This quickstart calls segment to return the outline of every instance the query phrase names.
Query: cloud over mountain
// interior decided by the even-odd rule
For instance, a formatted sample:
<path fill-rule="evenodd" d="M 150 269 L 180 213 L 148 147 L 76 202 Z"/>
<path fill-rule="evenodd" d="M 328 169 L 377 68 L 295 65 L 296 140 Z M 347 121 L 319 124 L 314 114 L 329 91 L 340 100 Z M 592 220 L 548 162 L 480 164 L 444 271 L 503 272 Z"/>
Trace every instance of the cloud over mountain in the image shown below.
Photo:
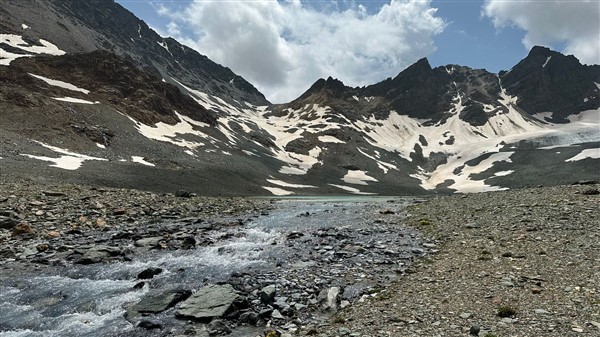
<path fill-rule="evenodd" d="M 433 37 L 442 32 L 445 26 L 444 20 L 436 16 L 436 9 L 431 7 L 430 1 L 394 0 L 371 12 L 361 5 L 354 5 L 345 9 L 316 9 L 313 4 L 305 4 L 297 0 L 287 2 L 267 1 L 237 1 L 233 2 L 196 1 L 179 8 L 160 6 L 159 13 L 171 19 L 168 33 L 219 63 L 225 64 L 252 82 L 274 102 L 288 101 L 296 97 L 319 77 L 334 76 L 351 85 L 362 85 L 375 82 L 394 75 L 418 59 L 435 51 Z"/>
<path fill-rule="evenodd" d="M 511 1 L 497 0 L 487 0 L 482 9 L 482 15 L 489 17 L 492 21 L 495 27 L 500 28 L 514 26 L 525 30 L 526 34 L 523 39 L 523 43 L 527 49 L 535 45 L 545 45 L 550 47 L 564 45 L 564 53 L 573 54 L 584 63 L 591 64 L 600 64 L 600 31 L 599 27 L 600 17 L 600 3 L 596 1 Z"/>

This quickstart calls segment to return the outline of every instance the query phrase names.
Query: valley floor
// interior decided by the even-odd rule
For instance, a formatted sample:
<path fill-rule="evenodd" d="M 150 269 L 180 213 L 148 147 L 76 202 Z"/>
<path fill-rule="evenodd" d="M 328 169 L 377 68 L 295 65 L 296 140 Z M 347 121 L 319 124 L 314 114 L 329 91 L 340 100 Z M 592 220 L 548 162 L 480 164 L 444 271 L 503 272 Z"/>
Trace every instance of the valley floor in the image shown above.
<path fill-rule="evenodd" d="M 337 313 L 330 325 L 318 328 L 318 334 L 324 336 L 463 336 L 474 335 L 490 337 L 524 336 L 600 336 L 600 198 L 597 185 L 538 188 L 435 198 L 409 208 L 412 215 L 405 225 L 413 226 L 436 240 L 439 251 L 415 264 L 410 273 L 399 279 L 393 286 L 364 303 L 355 305 Z"/>
<path fill-rule="evenodd" d="M 380 226 L 389 238 L 400 235 L 392 227 L 416 228 L 423 236 L 423 247 L 428 253 L 406 269 L 397 269 L 398 277 L 388 287 L 335 313 L 329 320 L 300 323 L 296 335 L 384 337 L 437 336 L 523 337 L 528 336 L 600 336 L 600 196 L 597 185 L 576 185 L 524 189 L 487 193 L 434 197 L 407 207 L 410 216 L 404 217 L 404 205 L 387 203 L 398 210 L 387 216 L 376 205 L 365 205 L 361 212 L 375 218 L 388 217 L 387 223 L 366 221 L 374 232 Z M 69 254 L 69 258 L 85 257 L 50 247 L 38 244 L 35 238 L 46 237 L 56 246 L 64 245 L 66 250 L 75 250 L 83 244 L 108 242 L 114 245 L 139 237 L 146 238 L 158 233 L 171 237 L 160 249 L 180 251 L 187 242 L 174 235 L 183 230 L 192 230 L 190 223 L 205 231 L 198 219 L 225 217 L 211 225 L 217 231 L 241 226 L 236 219 L 256 217 L 272 207 L 270 200 L 192 197 L 127 190 L 94 188 L 71 185 L 41 186 L 35 182 L 23 180 L 0 184 L 0 226 L 0 270 L 6 275 L 30 268 L 24 261 L 36 262 L 41 271 Z M 11 223 L 12 219 L 29 223 L 15 239 L 16 223 Z M 164 233 L 167 227 L 155 224 L 171 220 L 176 222 L 170 235 Z M 117 262 L 125 259 L 124 254 L 92 262 Z M 283 239 L 291 249 L 299 249 L 290 235 Z M 327 274 L 327 268 L 322 266 L 310 272 Z M 336 269 L 350 262 L 339 260 Z M 324 213 L 335 217 L 339 213 Z"/>

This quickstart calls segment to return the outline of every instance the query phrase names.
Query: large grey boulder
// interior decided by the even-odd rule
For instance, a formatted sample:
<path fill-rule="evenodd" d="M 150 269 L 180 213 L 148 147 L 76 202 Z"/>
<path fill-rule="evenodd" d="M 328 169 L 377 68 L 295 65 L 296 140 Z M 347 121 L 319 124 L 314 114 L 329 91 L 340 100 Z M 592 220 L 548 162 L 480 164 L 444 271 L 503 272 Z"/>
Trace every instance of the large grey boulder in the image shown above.
<path fill-rule="evenodd" d="M 227 285 L 208 285 L 200 289 L 194 294 L 180 305 L 176 315 L 182 318 L 189 318 L 199 320 L 210 320 L 210 319 L 223 316 L 230 311 L 234 302 L 240 298 L 240 297 L 231 285 L 225 284 Z"/>
<path fill-rule="evenodd" d="M 191 295 L 191 291 L 178 289 L 172 289 L 174 290 L 162 291 L 152 291 L 145 295 L 137 304 L 133 306 L 132 310 L 141 313 L 159 313 L 172 307 L 176 304 L 186 299 Z"/>

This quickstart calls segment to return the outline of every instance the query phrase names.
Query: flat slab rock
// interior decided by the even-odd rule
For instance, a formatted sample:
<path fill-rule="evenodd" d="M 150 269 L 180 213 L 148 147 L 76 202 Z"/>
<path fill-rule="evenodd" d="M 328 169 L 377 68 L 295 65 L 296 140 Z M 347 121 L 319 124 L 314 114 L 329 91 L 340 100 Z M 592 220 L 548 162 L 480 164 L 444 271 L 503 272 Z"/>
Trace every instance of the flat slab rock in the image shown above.
<path fill-rule="evenodd" d="M 202 288 L 181 304 L 176 314 L 181 317 L 186 318 L 190 318 L 200 320 L 204 320 L 224 316 L 235 301 L 238 299 L 239 295 L 231 285 L 226 284 L 224 285 L 208 285 Z"/>
<path fill-rule="evenodd" d="M 177 289 L 179 290 L 159 291 L 150 292 L 140 300 L 137 304 L 133 306 L 132 310 L 142 313 L 159 313 L 173 306 L 179 302 L 185 300 L 191 295 L 191 291 L 187 290 L 181 290 Z"/>

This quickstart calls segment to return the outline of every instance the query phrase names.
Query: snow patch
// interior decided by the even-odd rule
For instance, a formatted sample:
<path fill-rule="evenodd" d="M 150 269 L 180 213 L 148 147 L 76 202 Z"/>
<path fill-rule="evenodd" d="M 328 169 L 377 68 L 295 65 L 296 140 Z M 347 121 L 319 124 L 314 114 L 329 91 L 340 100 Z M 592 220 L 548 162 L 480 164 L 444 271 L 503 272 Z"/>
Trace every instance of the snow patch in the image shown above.
<path fill-rule="evenodd" d="M 289 191 L 276 187 L 272 187 L 262 186 L 262 188 L 267 190 L 270 192 L 274 195 L 278 196 L 282 196 L 294 194 L 294 192 Z"/>
<path fill-rule="evenodd" d="M 67 89 L 73 91 L 81 92 L 85 94 L 89 94 L 90 91 L 82 88 L 80 88 L 72 84 L 65 82 L 57 80 L 50 79 L 42 76 L 29 73 L 29 75 L 41 80 L 45 82 L 50 85 L 59 87 Z"/>
<path fill-rule="evenodd" d="M 340 143 L 344 144 L 347 142 L 342 141 L 335 137 L 326 135 L 327 136 L 319 136 L 318 139 L 320 142 L 327 143 Z"/>
<path fill-rule="evenodd" d="M 352 98 L 357 101 L 359 102 L 361 100 L 355 95 L 353 95 Z"/>
<path fill-rule="evenodd" d="M 542 64 L 542 68 L 545 68 L 548 63 L 552 57 L 553 56 L 548 56 L 545 61 L 543 65 Z"/>
<path fill-rule="evenodd" d="M 592 148 L 588 149 L 582 150 L 579 154 L 566 160 L 566 162 L 570 162 L 579 161 L 588 158 L 595 159 L 599 159 L 600 157 L 600 148 Z"/>
<path fill-rule="evenodd" d="M 160 141 L 171 143 L 178 146 L 191 149 L 206 145 L 200 142 L 190 141 L 180 138 L 180 136 L 187 134 L 195 135 L 205 139 L 212 139 L 212 137 L 194 129 L 194 126 L 199 127 L 209 127 L 209 125 L 205 123 L 196 121 L 188 117 L 175 112 L 180 122 L 174 125 L 170 125 L 162 122 L 157 123 L 153 126 L 149 126 L 139 122 L 128 116 L 125 116 L 135 123 L 136 127 L 141 134 L 147 138 Z"/>
<path fill-rule="evenodd" d="M 505 188 L 487 185 L 484 180 L 475 180 L 471 179 L 471 175 L 480 173 L 492 168 L 496 162 L 511 162 L 510 158 L 514 152 L 498 152 L 493 154 L 475 166 L 466 165 L 466 162 L 477 157 L 472 155 L 463 157 L 454 157 L 449 159 L 448 163 L 439 166 L 433 173 L 429 174 L 424 173 L 412 175 L 411 176 L 422 180 L 421 186 L 427 190 L 431 190 L 447 180 L 454 180 L 453 184 L 448 187 L 451 189 L 455 189 L 457 193 L 468 193 L 505 190 Z M 459 173 L 455 173 L 455 171 L 462 167 Z"/>
<path fill-rule="evenodd" d="M 96 143 L 96 146 L 102 149 L 106 149 L 106 146 L 102 144 L 98 143 Z"/>
<path fill-rule="evenodd" d="M 31 28 L 29 26 L 25 24 L 21 24 L 21 26 L 23 30 Z"/>
<path fill-rule="evenodd" d="M 154 164 L 149 162 L 143 159 L 145 158 L 141 156 L 132 156 L 131 158 L 132 162 L 138 163 L 144 165 L 153 167 L 155 166 Z"/>
<path fill-rule="evenodd" d="M 506 176 L 511 174 L 514 173 L 514 170 L 507 170 L 505 171 L 501 171 L 494 173 L 494 176 L 498 176 L 498 177 L 502 176 Z"/>
<path fill-rule="evenodd" d="M 358 147 L 357 149 L 358 151 L 365 156 L 375 161 L 380 169 L 382 170 L 385 175 L 390 169 L 393 169 L 398 170 L 397 166 L 380 160 L 375 157 L 371 156 Z M 379 154 L 376 150 L 376 156 L 379 156 Z"/>
<path fill-rule="evenodd" d="M 92 105 L 101 103 L 98 101 L 93 102 L 91 101 L 86 100 L 70 97 L 63 97 L 61 98 L 52 98 L 52 99 L 60 101 L 68 102 L 73 103 L 84 104 L 88 104 Z"/>
<path fill-rule="evenodd" d="M 0 48 L 0 65 L 9 65 L 14 60 L 21 57 L 30 57 L 34 54 L 64 55 L 66 53 L 61 50 L 55 45 L 45 40 L 41 39 L 38 42 L 43 46 L 34 45 L 30 45 L 23 40 L 22 36 L 11 34 L 0 34 L 0 43 L 3 43 L 31 54 L 17 54 L 11 53 Z"/>
<path fill-rule="evenodd" d="M 371 181 L 378 182 L 378 180 L 370 176 L 368 176 L 366 171 L 358 170 L 348 170 L 347 174 L 342 178 L 340 179 L 347 183 L 351 184 L 362 185 L 368 185 L 367 181 Z"/>
<path fill-rule="evenodd" d="M 161 43 L 161 41 L 157 41 L 157 44 L 167 51 L 172 57 L 173 57 L 172 53 L 170 51 L 166 42 L 162 41 Z"/>
<path fill-rule="evenodd" d="M 361 192 L 361 191 L 356 188 L 342 185 L 333 184 L 329 184 L 327 185 L 333 186 L 340 189 L 350 192 L 354 194 L 361 195 L 375 195 L 376 193 Z"/>
<path fill-rule="evenodd" d="M 37 143 L 48 149 L 49 149 L 62 155 L 57 158 L 48 157 L 44 156 L 38 156 L 27 154 L 22 154 L 20 155 L 39 160 L 51 162 L 54 163 L 49 166 L 60 168 L 67 170 L 76 170 L 80 168 L 84 161 L 89 160 L 108 161 L 107 159 L 94 157 L 72 152 L 68 150 L 46 144 L 41 142 L 35 141 Z"/>
<path fill-rule="evenodd" d="M 270 183 L 279 186 L 283 187 L 296 188 L 318 188 L 315 186 L 309 185 L 293 184 L 285 182 L 280 180 L 270 179 L 265 179 Z"/>
<path fill-rule="evenodd" d="M 242 152 L 249 156 L 254 156 L 258 157 L 260 156 L 248 150 L 242 150 Z"/>

